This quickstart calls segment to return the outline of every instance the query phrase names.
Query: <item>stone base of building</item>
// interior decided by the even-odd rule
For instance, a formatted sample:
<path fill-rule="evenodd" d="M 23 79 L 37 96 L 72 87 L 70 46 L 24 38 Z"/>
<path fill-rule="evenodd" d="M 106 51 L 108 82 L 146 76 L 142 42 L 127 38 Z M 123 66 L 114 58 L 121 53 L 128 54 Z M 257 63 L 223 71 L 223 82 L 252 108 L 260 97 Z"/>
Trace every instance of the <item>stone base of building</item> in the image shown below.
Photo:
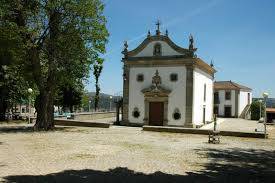
<path fill-rule="evenodd" d="M 183 127 L 186 128 L 195 128 L 195 125 L 192 123 L 185 123 Z"/>
<path fill-rule="evenodd" d="M 142 123 L 134 123 L 130 122 L 129 121 L 128 126 L 135 127 L 141 127 L 145 125 Z"/>

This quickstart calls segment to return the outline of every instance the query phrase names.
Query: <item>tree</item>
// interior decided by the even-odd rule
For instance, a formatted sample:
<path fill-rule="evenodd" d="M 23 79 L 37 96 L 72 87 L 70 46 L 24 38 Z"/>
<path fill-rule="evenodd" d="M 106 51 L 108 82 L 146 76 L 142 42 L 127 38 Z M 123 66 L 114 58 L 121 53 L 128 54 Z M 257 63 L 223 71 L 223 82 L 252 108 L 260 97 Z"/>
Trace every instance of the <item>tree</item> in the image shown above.
<path fill-rule="evenodd" d="M 100 90 L 100 86 L 98 82 L 99 82 L 99 78 L 103 68 L 103 62 L 104 60 L 100 58 L 99 57 L 97 61 L 94 65 L 94 69 L 93 73 L 95 77 L 95 82 L 96 92 L 94 98 L 94 108 L 96 112 L 98 108 L 99 98 Z"/>
<path fill-rule="evenodd" d="M 66 85 L 61 85 L 58 89 L 57 95 L 55 98 L 55 105 L 60 106 L 64 107 L 62 108 L 64 109 L 68 108 L 72 114 L 73 112 L 73 108 L 74 106 L 77 107 L 81 105 L 81 101 L 83 93 L 84 87 L 82 83 L 83 82 L 75 82 L 74 84 Z"/>
<path fill-rule="evenodd" d="M 86 109 L 86 110 L 90 108 L 89 105 L 90 107 L 90 100 L 89 95 L 87 91 L 84 91 L 83 96 L 82 94 L 81 105 L 84 110 Z"/>
<path fill-rule="evenodd" d="M 98 60 L 100 54 L 104 53 L 108 34 L 106 27 L 106 20 L 103 14 L 104 6 L 100 0 L 62 0 L 58 1 L 54 0 L 33 0 L 23 1 L 17 0 L 13 1 L 7 0 L 2 0 L 0 7 L 1 9 L 1 26 L 4 25 L 6 32 L 18 32 L 19 40 L 23 46 L 22 49 L 25 54 L 22 55 L 21 64 L 22 68 L 24 67 L 26 73 L 25 77 L 31 78 L 34 82 L 39 92 L 35 102 L 35 106 L 37 113 L 37 118 L 35 126 L 35 130 L 48 130 L 54 128 L 53 117 L 53 109 L 54 99 L 60 83 L 74 83 L 77 79 L 82 80 L 88 77 L 90 66 L 95 60 Z"/>
<path fill-rule="evenodd" d="M 254 101 L 251 104 L 251 108 L 250 106 L 251 112 L 251 119 L 254 120 L 259 120 L 260 118 L 260 109 L 261 111 L 261 117 L 264 117 L 265 115 L 264 110 L 265 112 L 265 107 L 263 103 L 264 102 Z"/>
<path fill-rule="evenodd" d="M 20 68 L 11 65 L 7 66 L 8 65 L 2 65 L 2 70 L 0 67 L 0 121 L 6 120 L 5 119 L 5 114 L 14 104 L 21 103 L 21 101 L 25 99 L 25 100 L 28 99 L 28 95 L 27 91 L 29 84 L 23 79 L 19 73 L 20 72 Z"/>
<path fill-rule="evenodd" d="M 11 32 L 8 30 L 14 26 L 6 24 L 1 20 L 0 33 L 0 91 L 0 121 L 5 120 L 5 114 L 14 104 L 19 103 L 23 100 L 28 98 L 27 93 L 27 88 L 32 86 L 32 82 L 27 82 L 25 78 L 23 77 L 24 71 L 18 63 L 21 61 L 22 55 L 24 55 L 23 46 L 21 43 L 21 40 L 19 36 L 19 32 L 15 30 Z"/>

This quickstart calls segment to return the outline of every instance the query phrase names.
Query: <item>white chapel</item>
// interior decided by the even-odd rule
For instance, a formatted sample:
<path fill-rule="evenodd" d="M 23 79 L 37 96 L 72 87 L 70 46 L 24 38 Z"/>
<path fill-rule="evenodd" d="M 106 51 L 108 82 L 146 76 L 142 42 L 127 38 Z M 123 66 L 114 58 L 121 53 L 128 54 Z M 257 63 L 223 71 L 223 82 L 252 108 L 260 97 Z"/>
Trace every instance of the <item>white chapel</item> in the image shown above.
<path fill-rule="evenodd" d="M 146 39 L 138 46 L 132 50 L 128 50 L 127 42 L 125 42 L 123 52 L 124 56 L 122 59 L 123 65 L 123 105 L 122 122 L 124 125 L 139 126 L 147 125 L 166 126 L 195 127 L 200 126 L 213 119 L 213 85 L 215 69 L 196 56 L 193 37 L 190 35 L 188 48 L 183 48 L 172 42 L 168 35 L 168 30 L 163 35 L 159 28 L 159 22 L 154 36 L 149 31 Z"/>

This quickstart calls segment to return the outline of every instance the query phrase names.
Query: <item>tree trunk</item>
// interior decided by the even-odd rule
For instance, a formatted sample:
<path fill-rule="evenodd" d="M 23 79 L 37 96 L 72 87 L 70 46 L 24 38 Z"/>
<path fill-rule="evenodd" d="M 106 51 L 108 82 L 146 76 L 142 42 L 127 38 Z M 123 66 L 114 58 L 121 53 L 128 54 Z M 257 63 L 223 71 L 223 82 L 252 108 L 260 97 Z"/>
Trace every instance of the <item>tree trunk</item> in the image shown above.
<path fill-rule="evenodd" d="M 6 113 L 7 107 L 7 103 L 4 99 L 0 101 L 0 121 L 5 121 L 6 119 L 5 115 Z"/>
<path fill-rule="evenodd" d="M 73 113 L 73 105 L 70 105 L 69 110 L 70 108 L 70 113 Z"/>
<path fill-rule="evenodd" d="M 54 100 L 53 93 L 50 91 L 40 91 L 40 95 L 36 98 L 36 102 L 35 106 L 37 113 L 37 118 L 36 123 L 34 127 L 35 130 L 50 130 L 54 128 L 54 106 L 53 104 Z"/>

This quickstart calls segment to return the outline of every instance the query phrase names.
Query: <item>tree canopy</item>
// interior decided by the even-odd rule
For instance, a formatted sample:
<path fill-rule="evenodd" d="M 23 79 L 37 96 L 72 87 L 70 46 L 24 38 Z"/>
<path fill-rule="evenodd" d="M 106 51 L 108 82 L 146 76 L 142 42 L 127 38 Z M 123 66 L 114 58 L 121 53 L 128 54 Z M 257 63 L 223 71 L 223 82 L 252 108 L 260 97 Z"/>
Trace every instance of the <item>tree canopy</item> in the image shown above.
<path fill-rule="evenodd" d="M 99 59 L 100 55 L 105 52 L 105 45 L 107 41 L 108 33 L 106 26 L 106 20 L 103 14 L 104 6 L 100 0 L 62 0 L 58 1 L 52 0 L 31 0 L 25 1 L 17 0 L 13 1 L 7 0 L 1 0 L 0 9 L 0 24 L 3 31 L 0 38 L 9 43 L 9 38 L 19 44 L 11 44 L 11 48 L 3 51 L 6 55 L 11 54 L 10 58 L 17 57 L 15 65 L 19 66 L 24 72 L 24 78 L 32 80 L 39 93 L 36 99 L 35 106 L 37 113 L 37 117 L 35 129 L 42 130 L 52 129 L 54 125 L 53 120 L 53 109 L 54 99 L 59 86 L 65 83 L 72 86 L 76 81 L 81 82 L 87 78 L 89 73 L 90 67 L 94 62 Z M 12 50 L 19 50 L 20 54 L 14 51 Z M 19 45 L 19 49 L 15 48 Z"/>
<path fill-rule="evenodd" d="M 254 120 L 259 120 L 260 118 L 265 116 L 264 110 L 265 112 L 265 106 L 263 102 L 262 100 L 262 102 L 258 101 L 253 101 L 251 104 L 250 111 L 251 109 L 251 119 Z M 260 115 L 261 112 L 261 117 Z"/>

